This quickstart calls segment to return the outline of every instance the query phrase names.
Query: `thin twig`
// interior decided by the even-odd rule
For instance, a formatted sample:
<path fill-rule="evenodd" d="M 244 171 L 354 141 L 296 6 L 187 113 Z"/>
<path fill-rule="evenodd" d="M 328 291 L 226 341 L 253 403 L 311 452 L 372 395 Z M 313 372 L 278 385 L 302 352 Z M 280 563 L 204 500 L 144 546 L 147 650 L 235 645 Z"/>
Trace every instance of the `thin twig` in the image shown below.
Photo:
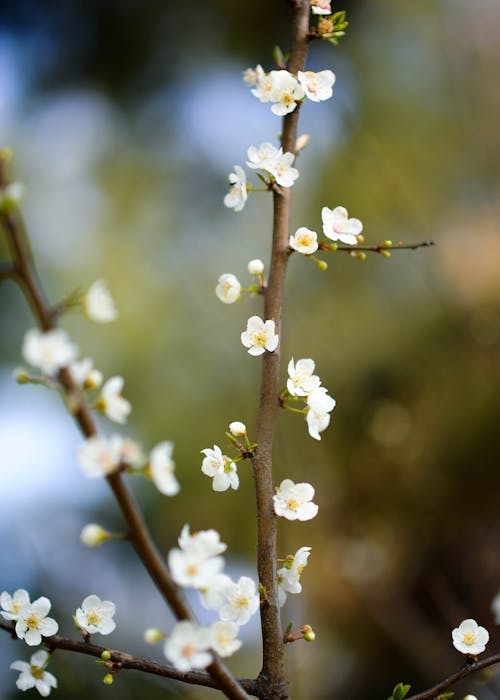
<path fill-rule="evenodd" d="M 475 672 L 498 663 L 500 663 L 500 653 L 494 655 L 468 665 L 439 683 L 425 691 L 414 695 L 408 696 L 405 700 L 431 700 L 459 681 Z"/>
<path fill-rule="evenodd" d="M 16 268 L 13 264 L 9 263 L 2 263 L 0 266 L 0 283 L 6 279 L 15 277 L 16 273 Z"/>
<path fill-rule="evenodd" d="M 423 242 L 404 244 L 400 242 L 394 244 L 386 245 L 382 243 L 374 245 L 338 245 L 334 243 L 320 242 L 317 247 L 321 250 L 329 250 L 351 252 L 355 253 L 357 251 L 372 252 L 379 253 L 384 250 L 394 251 L 395 250 L 414 250 L 426 247 L 431 247 L 435 245 L 435 241 L 423 241 Z"/>

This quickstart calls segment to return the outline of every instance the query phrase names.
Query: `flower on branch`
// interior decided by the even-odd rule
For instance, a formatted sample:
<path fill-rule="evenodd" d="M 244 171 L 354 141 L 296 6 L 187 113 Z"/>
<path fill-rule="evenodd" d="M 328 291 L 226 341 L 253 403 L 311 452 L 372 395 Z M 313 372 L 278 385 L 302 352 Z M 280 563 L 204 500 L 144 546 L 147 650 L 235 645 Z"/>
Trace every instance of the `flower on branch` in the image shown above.
<path fill-rule="evenodd" d="M 241 332 L 241 341 L 244 346 L 248 348 L 248 353 L 254 356 L 262 355 L 267 349 L 270 353 L 278 347 L 279 338 L 275 331 L 275 324 L 273 320 L 268 320 L 264 321 L 258 316 L 253 316 L 248 319 L 246 332 Z"/>
<path fill-rule="evenodd" d="M 224 568 L 224 559 L 218 555 L 226 549 L 226 545 L 220 541 L 219 534 L 214 530 L 203 531 L 190 535 L 189 526 L 185 524 L 178 541 L 180 548 L 171 549 L 168 556 L 168 561 L 172 576 L 176 583 L 182 586 L 200 589 L 210 586 L 211 582 Z"/>
<path fill-rule="evenodd" d="M 264 271 L 264 264 L 262 260 L 258 259 L 254 259 L 249 262 L 247 267 L 249 274 L 253 275 L 258 276 L 262 275 Z"/>
<path fill-rule="evenodd" d="M 132 439 L 123 437 L 120 452 L 120 461 L 132 467 L 139 468 L 145 463 L 146 459 L 140 444 Z"/>
<path fill-rule="evenodd" d="M 243 437 L 247 435 L 247 430 L 245 424 L 239 421 L 234 421 L 229 424 L 229 430 L 232 435 L 236 437 Z"/>
<path fill-rule="evenodd" d="M 112 633 L 116 627 L 113 617 L 116 609 L 115 604 L 110 601 L 102 601 L 96 594 L 91 594 L 84 599 L 80 608 L 77 609 L 75 614 L 76 620 L 80 628 L 91 634 L 99 633 L 105 635 Z"/>
<path fill-rule="evenodd" d="M 171 496 L 175 495 L 179 492 L 180 488 L 179 484 L 174 474 L 175 464 L 172 458 L 173 447 L 173 443 L 169 441 L 163 441 L 154 447 L 150 453 L 149 462 L 151 477 L 155 485 L 161 493 Z"/>
<path fill-rule="evenodd" d="M 295 157 L 293 153 L 287 152 L 285 154 L 281 148 L 277 148 L 269 142 L 264 142 L 259 147 L 251 146 L 248 150 L 248 159 L 247 164 L 250 168 L 263 170 L 271 174 L 279 185 L 286 187 L 291 187 L 299 176 L 299 172 L 296 168 L 292 167 Z"/>
<path fill-rule="evenodd" d="M 330 420 L 330 413 L 334 408 L 337 402 L 327 394 L 327 389 L 323 387 L 319 387 L 310 393 L 307 398 L 308 412 L 307 410 L 306 419 L 310 436 L 317 440 L 321 439 L 319 433 L 323 431 L 328 427 Z"/>
<path fill-rule="evenodd" d="M 317 73 L 312 71 L 298 72 L 298 79 L 304 90 L 307 98 L 315 102 L 323 101 L 328 99 L 332 96 L 333 92 L 332 88 L 335 82 L 336 76 L 331 70 L 324 70 Z"/>
<path fill-rule="evenodd" d="M 83 306 L 85 313 L 90 320 L 99 323 L 108 323 L 114 321 L 118 316 L 114 301 L 104 281 L 98 279 L 90 287 L 84 297 L 83 302 Z"/>
<path fill-rule="evenodd" d="M 117 470 L 121 461 L 121 451 L 123 443 L 122 437 L 118 435 L 113 435 L 109 439 L 96 435 L 86 440 L 77 450 L 76 457 L 85 475 L 90 478 L 97 478 L 109 475 Z"/>
<path fill-rule="evenodd" d="M 69 369 L 74 382 L 80 387 L 85 390 L 94 389 L 100 387 L 103 380 L 103 376 L 101 372 L 93 367 L 93 360 L 90 358 L 84 358 L 84 359 L 72 362 L 69 366 Z"/>
<path fill-rule="evenodd" d="M 124 384 L 124 379 L 120 376 L 114 376 L 107 380 L 103 386 L 99 397 L 96 403 L 96 407 L 100 410 L 111 420 L 117 423 L 124 424 L 132 408 L 130 402 L 121 395 Z"/>
<path fill-rule="evenodd" d="M 283 606 L 286 601 L 287 593 L 296 594 L 300 593 L 302 590 L 300 579 L 311 551 L 311 547 L 306 546 L 300 548 L 293 557 L 288 557 L 284 566 L 277 571 L 278 583 L 278 601 L 280 606 Z"/>
<path fill-rule="evenodd" d="M 230 189 L 224 198 L 224 205 L 229 208 L 233 208 L 236 212 L 241 211 L 244 207 L 248 197 L 246 177 L 244 170 L 238 165 L 234 165 L 234 172 L 229 174 L 228 178 L 230 185 Z"/>
<path fill-rule="evenodd" d="M 189 526 L 186 524 L 183 528 L 179 537 L 178 542 L 181 549 L 185 552 L 195 554 L 203 558 L 215 556 L 219 555 L 227 549 L 227 545 L 220 541 L 220 534 L 214 529 L 204 530 L 191 534 Z"/>
<path fill-rule="evenodd" d="M 348 245 L 354 245 L 358 242 L 356 237 L 362 232 L 363 226 L 360 220 L 356 218 L 348 218 L 348 212 L 344 207 L 339 206 L 334 209 L 323 207 L 321 212 L 323 225 L 323 232 L 328 238 L 335 241 L 339 240 Z"/>
<path fill-rule="evenodd" d="M 263 70 L 261 66 L 257 66 L 255 73 L 256 86 L 251 92 L 262 102 L 273 102 L 271 109 L 273 113 L 279 116 L 283 116 L 291 112 L 295 109 L 297 102 L 304 98 L 304 90 L 296 78 L 292 74 L 285 70 L 274 70 L 267 74 Z"/>
<path fill-rule="evenodd" d="M 307 396 L 320 387 L 321 381 L 317 375 L 314 375 L 315 364 L 313 360 L 309 358 L 304 358 L 300 359 L 295 363 L 293 357 L 288 364 L 288 371 L 289 377 L 287 381 L 287 388 L 289 393 L 293 396 L 299 396 L 303 397 Z"/>
<path fill-rule="evenodd" d="M 231 621 L 219 621 L 212 624 L 210 628 L 211 636 L 211 648 L 222 657 L 227 657 L 232 655 L 241 647 L 242 643 L 239 639 L 236 639 L 239 630 L 239 626 L 235 623 Z"/>
<path fill-rule="evenodd" d="M 97 523 L 89 523 L 83 527 L 80 536 L 80 540 L 86 547 L 97 547 L 110 538 L 110 533 Z"/>
<path fill-rule="evenodd" d="M 478 625 L 474 619 L 466 619 L 456 628 L 452 632 L 452 636 L 453 646 L 459 651 L 464 654 L 475 655 L 482 653 L 484 651 L 489 640 L 489 634 L 486 629 Z"/>
<path fill-rule="evenodd" d="M 229 577 L 220 585 L 218 592 L 220 604 L 218 608 L 218 613 L 221 620 L 226 622 L 231 621 L 240 626 L 246 624 L 252 615 L 259 609 L 260 601 L 255 582 L 250 578 L 246 576 L 241 576 L 237 582 L 233 582 Z"/>
<path fill-rule="evenodd" d="M 317 233 L 305 227 L 301 227 L 290 237 L 289 241 L 290 247 L 294 250 L 305 255 L 310 255 L 318 249 Z"/>
<path fill-rule="evenodd" d="M 281 482 L 276 494 L 273 496 L 274 510 L 276 514 L 289 520 L 297 520 L 304 521 L 309 520 L 315 517 L 318 511 L 318 506 L 312 502 L 315 492 L 313 486 L 308 483 L 301 483 L 295 484 L 291 479 L 286 479 Z"/>
<path fill-rule="evenodd" d="M 164 644 L 164 653 L 167 659 L 180 671 L 186 672 L 192 669 L 202 669 L 207 667 L 211 663 L 213 658 L 209 650 L 212 644 L 212 635 L 209 629 L 188 621 L 181 621 L 176 625 Z"/>
<path fill-rule="evenodd" d="M 45 332 L 42 332 L 37 329 L 31 329 L 26 334 L 23 342 L 22 353 L 25 360 L 33 366 L 39 368 L 45 375 L 53 375 L 61 368 L 67 366 L 76 359 L 78 352 L 78 348 L 70 339 L 67 333 L 61 329 L 56 329 Z"/>
<path fill-rule="evenodd" d="M 40 650 L 31 656 L 30 662 L 18 661 L 14 661 L 10 666 L 11 669 L 21 672 L 15 684 L 19 690 L 25 691 L 34 687 L 42 697 L 49 697 L 52 688 L 57 688 L 57 680 L 51 672 L 44 671 L 50 658 L 49 653 L 44 650 Z"/>
<path fill-rule="evenodd" d="M 229 304 L 236 302 L 240 298 L 241 292 L 241 284 L 235 275 L 231 273 L 224 273 L 219 277 L 215 292 L 218 299 L 224 303 Z"/>
<path fill-rule="evenodd" d="M 24 639 L 29 646 L 36 646 L 42 643 L 42 636 L 51 636 L 57 633 L 58 629 L 58 625 L 55 620 L 47 616 L 51 607 L 51 603 L 49 599 L 42 596 L 36 600 L 31 604 L 23 606 L 19 611 L 15 629 L 18 638 Z"/>
<path fill-rule="evenodd" d="M 331 5 L 331 0 L 311 0 L 311 9 L 313 14 L 324 15 L 328 15 L 332 14 Z"/>
<path fill-rule="evenodd" d="M 208 476 L 213 478 L 212 486 L 214 491 L 225 491 L 230 488 L 236 490 L 239 486 L 239 479 L 235 462 L 225 455 L 223 455 L 221 449 L 215 444 L 213 449 L 207 448 L 201 451 L 205 456 L 201 468 L 202 472 Z"/>
<path fill-rule="evenodd" d="M 26 606 L 30 605 L 30 597 L 28 592 L 23 589 L 17 589 L 12 596 L 5 591 L 0 594 L 0 605 L 3 609 L 1 613 L 2 617 L 8 620 L 17 620 L 21 609 Z"/>

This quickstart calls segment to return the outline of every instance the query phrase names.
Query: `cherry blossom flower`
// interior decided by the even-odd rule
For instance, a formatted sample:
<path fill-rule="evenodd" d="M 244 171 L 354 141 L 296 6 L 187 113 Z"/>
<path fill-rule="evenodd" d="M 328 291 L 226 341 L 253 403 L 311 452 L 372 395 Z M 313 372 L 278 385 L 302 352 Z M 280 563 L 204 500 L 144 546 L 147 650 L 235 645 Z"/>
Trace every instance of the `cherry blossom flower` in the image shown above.
<path fill-rule="evenodd" d="M 296 168 L 292 167 L 295 159 L 294 154 L 289 152 L 285 153 L 270 143 L 267 142 L 262 144 L 257 148 L 252 145 L 248 150 L 249 161 L 246 162 L 248 166 L 255 169 L 261 169 L 271 174 L 275 179 L 278 184 L 284 187 L 291 187 L 295 181 L 299 176 L 299 172 Z"/>
<path fill-rule="evenodd" d="M 289 377 L 287 381 L 287 389 L 292 396 L 307 396 L 319 387 L 321 383 L 320 378 L 314 374 L 315 364 L 313 360 L 309 358 L 304 358 L 300 359 L 295 363 L 292 357 L 288 365 L 288 371 Z"/>
<path fill-rule="evenodd" d="M 275 332 L 275 324 L 273 320 L 268 320 L 264 321 L 258 316 L 253 316 L 248 319 L 246 331 L 241 333 L 241 341 L 244 346 L 248 348 L 248 353 L 254 356 L 262 355 L 267 350 L 270 352 L 276 350 L 279 340 L 278 336 Z"/>
<path fill-rule="evenodd" d="M 235 275 L 231 273 L 224 273 L 219 277 L 215 292 L 218 299 L 224 303 L 229 304 L 236 302 L 240 298 L 241 292 L 241 284 Z"/>
<path fill-rule="evenodd" d="M 258 276 L 262 275 L 264 271 L 264 264 L 262 260 L 258 259 L 254 259 L 249 262 L 247 267 L 249 274 L 253 275 Z"/>
<path fill-rule="evenodd" d="M 215 576 L 221 572 L 224 566 L 224 559 L 219 554 L 226 549 L 226 545 L 220 542 L 219 535 L 215 530 L 204 531 L 190 535 L 189 526 L 185 525 L 179 538 L 180 549 L 176 548 L 171 549 L 168 556 L 169 567 L 173 578 L 180 586 L 199 588 L 207 588 Z"/>
<path fill-rule="evenodd" d="M 330 239 L 335 241 L 339 240 L 348 245 L 354 245 L 358 242 L 356 237 L 362 232 L 363 226 L 360 220 L 356 218 L 348 218 L 348 212 L 344 207 L 339 206 L 334 209 L 323 207 L 321 212 L 323 225 L 323 232 Z"/>
<path fill-rule="evenodd" d="M 72 362 L 69 366 L 69 369 L 74 382 L 80 387 L 85 390 L 97 388 L 101 386 L 103 380 L 103 376 L 101 372 L 93 367 L 93 360 L 90 358 L 84 358 L 84 359 Z"/>
<path fill-rule="evenodd" d="M 108 323 L 114 321 L 118 316 L 114 301 L 104 281 L 98 279 L 89 288 L 83 300 L 83 308 L 88 318 L 93 321 L 99 323 Z"/>
<path fill-rule="evenodd" d="M 220 594 L 222 599 L 222 603 L 218 610 L 219 616 L 222 621 L 232 621 L 240 626 L 246 624 L 250 618 L 259 608 L 260 601 L 255 582 L 250 577 L 242 576 L 236 583 L 231 580 L 220 588 Z"/>
<path fill-rule="evenodd" d="M 328 427 L 330 420 L 330 413 L 336 405 L 335 399 L 329 396 L 326 388 L 320 387 L 315 389 L 308 395 L 307 400 L 308 410 L 306 415 L 306 419 L 310 436 L 317 440 L 321 439 L 319 433 L 323 431 Z"/>
<path fill-rule="evenodd" d="M 49 653 L 44 650 L 40 650 L 31 656 L 30 662 L 18 661 L 14 661 L 10 666 L 11 669 L 21 672 L 15 684 L 19 690 L 25 691 L 34 687 L 42 697 L 49 697 L 52 688 L 57 688 L 57 680 L 51 672 L 44 671 L 50 658 Z"/>
<path fill-rule="evenodd" d="M 324 15 L 328 15 L 332 14 L 331 5 L 331 0 L 311 0 L 311 9 L 313 14 Z"/>
<path fill-rule="evenodd" d="M 51 603 L 49 599 L 45 597 L 40 597 L 31 604 L 21 607 L 19 611 L 15 631 L 19 639 L 24 639 L 29 646 L 35 646 L 41 644 L 42 640 L 42 636 L 51 636 L 57 633 L 58 629 L 58 625 L 55 620 L 47 616 L 51 607 Z"/>
<path fill-rule="evenodd" d="M 177 623 L 172 632 L 165 641 L 164 648 L 164 653 L 167 659 L 180 671 L 184 672 L 193 669 L 200 669 L 205 668 L 211 663 L 213 659 L 212 655 L 209 651 L 212 643 L 212 635 L 210 629 L 198 625 L 189 621 L 182 621 Z"/>
<path fill-rule="evenodd" d="M 281 482 L 276 494 L 273 497 L 275 513 L 289 520 L 297 520 L 304 521 L 309 520 L 315 517 L 318 511 L 318 506 L 312 502 L 314 495 L 314 488 L 309 483 L 301 483 L 295 484 L 291 479 L 286 479 Z"/>
<path fill-rule="evenodd" d="M 105 635 L 112 633 L 116 627 L 113 617 L 116 609 L 115 604 L 110 601 L 102 601 L 96 594 L 91 594 L 84 599 L 80 608 L 77 609 L 75 614 L 76 620 L 80 628 L 91 634 L 99 633 Z"/>
<path fill-rule="evenodd" d="M 229 430 L 232 435 L 236 437 L 242 437 L 247 434 L 247 430 L 245 424 L 239 421 L 234 421 L 229 424 Z"/>
<path fill-rule="evenodd" d="M 261 65 L 257 65 L 253 74 L 247 74 L 249 80 L 255 81 L 255 88 L 251 90 L 252 94 L 256 96 L 262 103 L 272 102 L 274 99 L 276 71 L 272 71 L 266 74 Z M 246 84 L 250 84 L 248 80 Z"/>
<path fill-rule="evenodd" d="M 234 171 L 228 177 L 230 185 L 230 189 L 224 198 L 224 205 L 229 208 L 233 208 L 235 212 L 241 211 L 244 207 L 248 197 L 246 177 L 244 170 L 238 165 L 234 165 Z"/>
<path fill-rule="evenodd" d="M 274 170 L 271 174 L 275 177 L 277 183 L 284 187 L 291 187 L 299 176 L 299 171 L 291 165 L 295 162 L 295 155 L 289 152 L 283 153 L 280 148 L 275 164 Z"/>
<path fill-rule="evenodd" d="M 278 600 L 280 606 L 284 605 L 287 597 L 287 593 L 296 594 L 300 593 L 302 590 L 300 579 L 311 551 L 311 547 L 305 547 L 299 548 L 293 557 L 288 557 L 284 567 L 280 568 L 277 573 L 278 581 Z"/>
<path fill-rule="evenodd" d="M 89 523 L 83 527 L 80 536 L 80 540 L 86 547 L 97 547 L 110 538 L 110 533 L 98 524 L 94 523 Z"/>
<path fill-rule="evenodd" d="M 239 486 L 239 479 L 235 462 L 228 457 L 222 454 L 221 449 L 215 444 L 213 449 L 207 448 L 201 451 L 205 456 L 201 468 L 202 472 L 208 476 L 213 478 L 212 486 L 214 491 L 225 491 L 230 488 L 236 490 Z"/>
<path fill-rule="evenodd" d="M 17 589 L 12 596 L 5 591 L 0 594 L 0 605 L 3 610 L 0 614 L 7 620 L 17 620 L 21 609 L 26 606 L 30 605 L 30 597 L 28 592 L 23 589 Z"/>
<path fill-rule="evenodd" d="M 137 442 L 129 438 L 123 438 L 120 451 L 120 460 L 124 463 L 132 467 L 137 468 L 141 467 L 146 462 L 146 458 L 142 449 L 141 445 Z"/>
<path fill-rule="evenodd" d="M 68 365 L 75 360 L 78 354 L 78 348 L 70 339 L 67 333 L 61 329 L 56 329 L 45 332 L 40 331 L 37 329 L 31 329 L 26 334 L 24 338 L 22 350 L 24 359 L 33 366 L 38 368 L 46 375 L 53 375 L 60 369 Z"/>
<path fill-rule="evenodd" d="M 201 602 L 204 607 L 210 610 L 214 610 L 218 611 L 223 604 L 225 600 L 223 592 L 232 584 L 232 579 L 227 575 L 223 573 L 219 573 L 211 580 L 207 586 L 199 590 Z"/>
<path fill-rule="evenodd" d="M 178 540 L 179 546 L 184 552 L 192 553 L 204 558 L 215 556 L 219 555 L 227 549 L 227 545 L 220 541 L 220 535 L 215 529 L 203 530 L 191 534 L 189 526 L 186 524 L 182 529 Z"/>
<path fill-rule="evenodd" d="M 124 384 L 124 379 L 120 376 L 114 376 L 107 380 L 103 386 L 99 397 L 96 403 L 96 407 L 100 410 L 111 420 L 117 423 L 124 424 L 132 408 L 130 402 L 121 395 Z"/>
<path fill-rule="evenodd" d="M 109 475 L 117 470 L 120 464 L 123 439 L 120 435 L 113 435 L 109 439 L 96 435 L 86 440 L 77 450 L 76 457 L 85 475 L 90 478 L 97 478 Z"/>
<path fill-rule="evenodd" d="M 278 154 L 282 150 L 277 148 L 269 142 L 264 142 L 259 147 L 251 146 L 249 147 L 247 153 L 249 159 L 246 164 L 253 169 L 261 169 L 271 173 L 274 169 Z"/>
<path fill-rule="evenodd" d="M 310 255 L 318 249 L 317 233 L 305 227 L 301 227 L 290 237 L 289 241 L 290 247 L 296 251 L 305 255 Z"/>
<path fill-rule="evenodd" d="M 227 657 L 232 655 L 241 647 L 242 643 L 240 640 L 236 639 L 239 629 L 238 625 L 231 621 L 219 621 L 212 624 L 210 628 L 211 636 L 211 646 L 214 651 L 222 657 Z"/>
<path fill-rule="evenodd" d="M 305 92 L 307 98 L 315 102 L 323 101 L 328 99 L 332 96 L 333 92 L 332 88 L 336 78 L 334 73 L 330 70 L 324 70 L 317 73 L 311 71 L 299 72 L 297 77 Z"/>
<path fill-rule="evenodd" d="M 179 492 L 180 488 L 179 484 L 174 474 L 175 464 L 172 459 L 173 443 L 169 441 L 164 441 L 155 446 L 150 454 L 149 465 L 152 479 L 155 485 L 161 493 L 171 496 L 175 495 Z"/>
<path fill-rule="evenodd" d="M 489 634 L 486 629 L 478 625 L 476 621 L 472 619 L 466 619 L 456 628 L 452 632 L 453 646 L 459 651 L 464 654 L 475 655 L 482 653 L 484 651 L 489 640 Z"/>

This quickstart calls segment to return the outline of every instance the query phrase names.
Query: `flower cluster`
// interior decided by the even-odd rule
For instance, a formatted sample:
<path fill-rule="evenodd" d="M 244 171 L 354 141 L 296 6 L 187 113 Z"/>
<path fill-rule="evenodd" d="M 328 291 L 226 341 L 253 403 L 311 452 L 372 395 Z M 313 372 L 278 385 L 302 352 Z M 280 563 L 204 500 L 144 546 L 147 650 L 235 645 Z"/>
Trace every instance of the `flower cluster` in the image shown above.
<path fill-rule="evenodd" d="M 248 159 L 247 164 L 250 168 L 262 170 L 271 175 L 278 185 L 285 187 L 291 187 L 299 176 L 299 172 L 296 168 L 292 167 L 295 159 L 294 154 L 289 152 L 283 153 L 282 147 L 278 149 L 269 142 L 264 142 L 259 147 L 251 146 L 248 150 Z"/>
<path fill-rule="evenodd" d="M 326 70 L 316 73 L 309 71 L 304 72 L 300 71 L 296 76 L 286 70 L 273 70 L 266 74 L 261 65 L 257 65 L 255 69 L 247 69 L 244 74 L 244 81 L 252 87 L 251 93 L 264 103 L 272 103 L 271 111 L 278 116 L 283 116 L 293 111 L 300 102 L 307 98 L 317 102 L 329 99 L 332 95 L 332 88 L 336 78 L 332 71 Z"/>
<path fill-rule="evenodd" d="M 18 638 L 23 639 L 30 646 L 36 646 L 42 643 L 42 636 L 51 636 L 57 633 L 58 625 L 56 621 L 48 616 L 51 606 L 50 600 L 43 596 L 31 603 L 29 593 L 23 589 L 17 589 L 12 596 L 5 591 L 0 594 L 1 615 L 6 619 L 15 622 L 15 631 Z"/>
<path fill-rule="evenodd" d="M 321 386 L 321 379 L 314 374 L 315 364 L 311 358 L 302 358 L 295 363 L 293 357 L 288 364 L 288 376 L 286 392 L 291 400 L 297 401 L 303 399 L 306 403 L 305 411 L 309 434 L 316 440 L 321 440 L 320 433 L 328 427 L 330 420 L 330 413 L 334 408 L 336 404 L 335 400 L 329 396 L 326 388 Z"/>
<path fill-rule="evenodd" d="M 247 268 L 250 275 L 258 278 L 258 284 L 253 284 L 246 288 L 243 287 L 237 277 L 232 273 L 224 273 L 219 276 L 215 291 L 217 298 L 222 302 L 226 304 L 232 304 L 239 300 L 242 292 L 255 293 L 261 291 L 264 283 L 263 275 L 264 269 L 264 263 L 259 259 L 254 259 L 248 262 Z"/>
<path fill-rule="evenodd" d="M 339 241 L 347 245 L 356 245 L 363 228 L 362 222 L 358 219 L 354 218 L 349 218 L 347 210 L 343 206 L 338 206 L 333 209 L 324 206 L 321 213 L 323 226 L 323 232 L 326 237 L 334 241 Z M 294 234 L 290 236 L 289 243 L 291 249 L 304 255 L 312 255 L 319 247 L 317 233 L 305 227 L 300 227 Z"/>

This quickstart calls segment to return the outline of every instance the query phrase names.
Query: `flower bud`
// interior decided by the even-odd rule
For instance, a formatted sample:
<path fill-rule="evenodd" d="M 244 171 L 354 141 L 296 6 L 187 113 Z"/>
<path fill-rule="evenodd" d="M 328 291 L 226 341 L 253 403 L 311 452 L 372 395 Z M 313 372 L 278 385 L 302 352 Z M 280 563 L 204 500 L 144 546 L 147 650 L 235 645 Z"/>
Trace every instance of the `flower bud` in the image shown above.
<path fill-rule="evenodd" d="M 17 383 L 22 384 L 29 383 L 30 381 L 30 377 L 26 369 L 22 367 L 19 367 L 14 370 L 13 375 L 14 378 Z"/>
<path fill-rule="evenodd" d="M 386 240 L 383 242 L 383 246 L 387 248 L 391 247 L 393 244 L 392 240 Z"/>
<path fill-rule="evenodd" d="M 104 650 L 101 655 L 101 659 L 104 661 L 109 661 L 111 658 L 111 654 L 109 650 Z"/>
<path fill-rule="evenodd" d="M 386 258 L 392 257 L 391 256 L 391 252 L 387 250 L 381 250 L 379 254 Z"/>
<path fill-rule="evenodd" d="M 328 267 L 328 265 L 326 261 L 320 260 L 315 260 L 316 263 L 318 268 L 322 271 L 325 271 Z"/>
<path fill-rule="evenodd" d="M 306 147 L 311 137 L 307 134 L 301 134 L 297 139 L 295 145 L 295 152 L 296 154 Z"/>
<path fill-rule="evenodd" d="M 364 242 L 365 240 L 364 236 L 362 234 L 358 234 L 356 237 L 357 240 L 360 244 Z"/>
<path fill-rule="evenodd" d="M 80 534 L 80 540 L 86 547 L 95 547 L 101 545 L 102 543 L 110 538 L 110 533 L 104 529 L 99 524 L 92 523 L 85 525 Z"/>
<path fill-rule="evenodd" d="M 101 386 L 103 381 L 103 373 L 96 369 L 92 369 L 88 374 L 83 383 L 83 389 L 89 390 L 97 388 Z"/>
<path fill-rule="evenodd" d="M 327 34 L 333 32 L 334 26 L 332 20 L 328 18 L 322 17 L 318 22 L 317 29 L 320 34 Z"/>
<path fill-rule="evenodd" d="M 233 421 L 235 422 L 230 423 L 229 428 L 230 431 L 233 436 L 238 437 L 245 436 L 247 433 L 246 427 L 244 423 L 237 421 Z"/>
<path fill-rule="evenodd" d="M 362 261 L 366 260 L 366 253 L 362 251 L 358 251 L 355 256 L 358 260 Z"/>
<path fill-rule="evenodd" d="M 311 642 L 315 640 L 315 636 L 316 636 L 311 626 L 306 624 L 303 628 L 303 637 L 305 641 Z"/>
<path fill-rule="evenodd" d="M 103 679 L 103 683 L 107 685 L 111 685 L 113 682 L 114 681 L 113 674 L 109 673 L 105 675 Z"/>
<path fill-rule="evenodd" d="M 262 260 L 258 259 L 254 259 L 248 262 L 248 270 L 249 274 L 257 276 L 263 274 L 264 268 L 264 264 Z"/>
<path fill-rule="evenodd" d="M 149 628 L 144 631 L 144 640 L 149 644 L 154 644 L 163 639 L 165 636 L 159 629 L 155 628 Z"/>

